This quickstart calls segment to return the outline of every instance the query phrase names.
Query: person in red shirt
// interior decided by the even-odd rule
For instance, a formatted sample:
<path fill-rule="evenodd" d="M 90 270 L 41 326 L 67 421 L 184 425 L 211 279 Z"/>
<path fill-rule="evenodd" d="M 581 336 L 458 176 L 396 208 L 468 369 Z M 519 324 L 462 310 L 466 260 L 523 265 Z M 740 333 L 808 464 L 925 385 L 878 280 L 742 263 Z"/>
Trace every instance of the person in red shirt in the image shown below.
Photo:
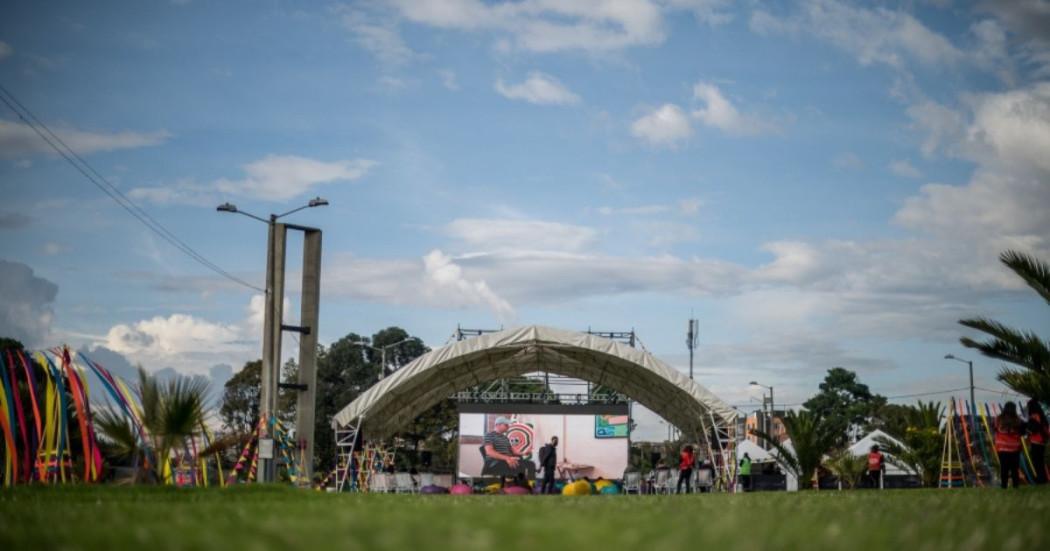
<path fill-rule="evenodd" d="M 996 421 L 995 447 L 999 458 L 1001 470 L 1000 475 L 1001 488 L 1006 489 L 1011 478 L 1015 488 L 1019 487 L 1019 477 L 1020 454 L 1022 446 L 1021 440 L 1024 429 L 1024 425 L 1017 413 L 1016 403 L 1008 401 L 1003 407 L 1002 411 Z"/>
<path fill-rule="evenodd" d="M 1028 440 L 1030 457 L 1035 471 L 1036 484 L 1045 484 L 1047 480 L 1047 472 L 1045 460 L 1045 450 L 1047 442 L 1050 438 L 1050 428 L 1042 408 L 1037 400 L 1031 399 L 1027 404 L 1028 417 L 1027 428 Z"/>
<path fill-rule="evenodd" d="M 685 446 L 680 455 L 679 476 L 676 489 L 676 493 L 681 493 L 681 488 L 684 482 L 686 489 L 686 493 L 691 493 L 691 478 L 695 461 L 695 457 L 692 445 Z"/>
<path fill-rule="evenodd" d="M 877 489 L 881 487 L 880 483 L 885 466 L 884 461 L 884 457 L 880 450 L 878 445 L 873 445 L 867 457 L 868 469 L 868 480 L 871 488 Z"/>

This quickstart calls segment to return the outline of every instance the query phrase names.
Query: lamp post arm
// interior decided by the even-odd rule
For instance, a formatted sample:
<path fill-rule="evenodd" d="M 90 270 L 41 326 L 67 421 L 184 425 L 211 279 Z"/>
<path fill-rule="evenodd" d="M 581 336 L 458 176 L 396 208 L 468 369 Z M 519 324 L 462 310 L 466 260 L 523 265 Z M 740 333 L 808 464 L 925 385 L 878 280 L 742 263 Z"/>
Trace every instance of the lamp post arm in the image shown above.
<path fill-rule="evenodd" d="M 263 218 L 241 210 L 238 210 L 234 212 L 245 216 L 267 224 L 270 224 L 271 221 Z"/>
<path fill-rule="evenodd" d="M 309 204 L 307 204 L 278 215 L 274 217 L 275 220 L 279 218 L 283 217 L 307 208 L 311 208 Z"/>

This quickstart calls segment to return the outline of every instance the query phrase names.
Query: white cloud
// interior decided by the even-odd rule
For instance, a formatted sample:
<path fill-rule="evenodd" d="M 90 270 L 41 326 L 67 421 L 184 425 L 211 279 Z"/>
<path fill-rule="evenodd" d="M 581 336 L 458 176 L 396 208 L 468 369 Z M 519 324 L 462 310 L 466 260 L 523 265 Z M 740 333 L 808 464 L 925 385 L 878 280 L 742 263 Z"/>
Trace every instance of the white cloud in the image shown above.
<path fill-rule="evenodd" d="M 462 268 L 454 262 L 452 258 L 439 250 L 433 250 L 423 258 L 424 270 L 424 281 L 423 292 L 428 299 L 455 306 L 470 306 L 481 305 L 490 308 L 499 320 L 506 320 L 513 316 L 514 310 L 510 303 L 492 291 L 484 280 L 472 280 L 465 277 Z"/>
<path fill-rule="evenodd" d="M 0 62 L 11 55 L 12 55 L 13 51 L 12 47 L 4 41 L 0 41 Z"/>
<path fill-rule="evenodd" d="M 894 160 L 888 166 L 889 170 L 895 175 L 907 178 L 920 178 L 923 174 L 909 162 L 905 160 Z"/>
<path fill-rule="evenodd" d="M 699 21 L 711 25 L 720 25 L 730 22 L 733 18 L 732 14 L 728 11 L 732 4 L 731 0 L 665 0 L 665 5 L 671 8 L 691 11 Z"/>
<path fill-rule="evenodd" d="M 654 146 L 674 147 L 680 142 L 691 136 L 693 132 L 688 117 L 682 109 L 676 105 L 668 103 L 663 105 L 634 121 L 631 127 L 631 131 L 634 136 Z"/>
<path fill-rule="evenodd" d="M 404 18 L 416 23 L 442 28 L 476 32 L 480 31 L 493 32 L 502 37 L 498 42 L 506 48 L 540 52 L 554 52 L 572 50 L 602 52 L 634 46 L 658 44 L 664 40 L 663 20 L 660 7 L 648 0 L 621 0 L 611 1 L 565 0 L 554 2 L 546 0 L 530 0 L 488 3 L 476 0 L 394 0 L 394 4 Z"/>
<path fill-rule="evenodd" d="M 929 157 L 936 153 L 943 145 L 954 143 L 960 140 L 965 129 L 965 122 L 961 114 L 936 102 L 926 100 L 908 107 L 907 112 L 912 121 L 912 126 L 926 135 L 921 148 L 923 155 Z"/>
<path fill-rule="evenodd" d="M 514 317 L 514 309 L 510 302 L 494 291 L 484 279 L 465 274 L 459 260 L 439 250 L 433 250 L 420 259 L 409 260 L 393 259 L 363 259 L 344 254 L 334 256 L 331 262 L 326 263 L 324 276 L 326 294 L 333 297 L 345 297 L 387 303 L 439 308 L 483 308 L 491 312 L 496 320 L 505 321 Z"/>
<path fill-rule="evenodd" d="M 846 152 L 836 156 L 831 163 L 837 168 L 845 170 L 858 170 L 864 167 L 864 161 L 853 152 Z"/>
<path fill-rule="evenodd" d="M 360 10 L 355 10 L 340 6 L 336 11 L 344 27 L 353 34 L 356 43 L 361 47 L 374 55 L 383 63 L 389 65 L 400 65 L 410 61 L 418 55 L 405 43 L 398 30 L 396 20 Z"/>
<path fill-rule="evenodd" d="M 580 97 L 568 89 L 555 78 L 540 72 L 532 72 L 525 81 L 519 84 L 505 84 L 501 78 L 495 84 L 496 91 L 506 98 L 526 101 L 530 103 L 544 105 L 566 105 L 575 104 L 580 101 Z"/>
<path fill-rule="evenodd" d="M 238 180 L 220 179 L 208 184 L 201 184 L 191 180 L 182 180 L 166 186 L 140 187 L 129 190 L 128 195 L 132 198 L 159 204 L 177 204 L 203 206 L 215 204 L 219 194 L 228 194 L 275 202 L 285 201 L 311 192 L 315 187 L 326 184 L 355 181 L 365 176 L 377 163 L 367 159 L 342 160 L 329 162 L 292 155 L 269 155 L 261 159 L 244 165 L 245 178 Z"/>
<path fill-rule="evenodd" d="M 977 97 L 973 120 L 967 131 L 967 145 L 971 155 L 982 156 L 990 155 L 997 163 L 1013 167 L 1029 167 L 1046 175 L 1050 175 L 1050 125 L 1050 82 L 1044 82 L 1025 88 L 997 94 L 989 94 Z"/>
<path fill-rule="evenodd" d="M 232 325 L 216 323 L 182 314 L 173 314 L 167 317 L 160 316 L 130 324 L 118 324 L 109 329 L 105 339 L 105 346 L 114 351 L 134 357 L 150 357 L 165 359 L 192 351 L 217 350 L 229 349 L 232 345 L 241 348 L 237 342 L 240 336 L 238 328 Z"/>
<path fill-rule="evenodd" d="M 700 208 L 703 204 L 700 199 L 693 197 L 687 197 L 672 205 L 662 205 L 658 204 L 648 205 L 640 205 L 636 207 L 599 207 L 594 210 L 599 214 L 606 216 L 650 216 L 675 212 L 685 216 L 690 216 L 699 212 Z"/>
<path fill-rule="evenodd" d="M 0 260 L 0 295 L 3 299 L 0 303 L 0 335 L 16 339 L 28 347 L 38 347 L 52 344 L 46 342 L 51 334 L 51 328 L 54 315 L 52 307 L 58 292 L 58 286 L 52 282 L 35 274 L 32 268 L 24 264 L 4 260 Z"/>
<path fill-rule="evenodd" d="M 834 0 L 804 0 L 796 12 L 785 16 L 778 16 L 762 10 L 753 11 L 750 21 L 751 30 L 759 34 L 787 34 L 820 38 L 853 55 L 861 65 L 883 64 L 899 68 L 904 66 L 906 60 L 913 60 L 925 65 L 952 64 L 960 61 L 966 56 L 946 38 L 930 29 L 906 12 L 879 7 L 870 9 Z"/>
<path fill-rule="evenodd" d="M 538 250 L 573 251 L 582 249 L 594 243 L 597 233 L 594 229 L 582 226 L 545 221 L 521 219 L 487 219 L 464 218 L 454 220 L 445 227 L 445 233 L 468 246 L 482 251 L 521 250 Z"/>
<path fill-rule="evenodd" d="M 69 247 L 55 242 L 46 242 L 41 248 L 41 252 L 45 255 L 52 256 L 67 252 L 71 249 Z"/>
<path fill-rule="evenodd" d="M 754 135 L 772 132 L 777 130 L 775 125 L 753 116 L 741 114 L 716 86 L 709 83 L 699 82 L 693 88 L 694 99 L 701 101 L 703 106 L 692 112 L 693 116 L 707 126 L 719 129 L 730 134 L 739 135 Z"/>
<path fill-rule="evenodd" d="M 703 205 L 703 201 L 698 198 L 687 198 L 679 201 L 678 205 L 681 213 L 688 216 L 697 214 Z"/>
<path fill-rule="evenodd" d="M 366 174 L 376 163 L 366 159 L 344 160 L 329 162 L 291 155 L 269 155 L 262 159 L 243 166 L 247 178 L 240 180 L 218 180 L 215 184 L 216 189 L 221 192 L 275 201 L 282 201 L 307 193 L 317 185 L 358 180 Z"/>
<path fill-rule="evenodd" d="M 444 87 L 449 90 L 455 91 L 460 89 L 456 74 L 453 70 L 443 69 L 438 71 L 438 74 Z"/>
<path fill-rule="evenodd" d="M 644 216 L 668 213 L 673 208 L 667 205 L 655 205 L 645 205 L 633 207 L 623 207 L 617 208 L 606 206 L 599 207 L 595 210 L 600 214 L 607 216 L 613 215 Z"/>
<path fill-rule="evenodd" d="M 141 133 L 126 131 L 113 133 L 91 132 L 65 127 L 53 127 L 53 132 L 74 151 L 82 155 L 94 153 L 153 146 L 163 143 L 171 136 L 165 131 L 147 133 Z M 12 158 L 34 153 L 54 153 L 53 149 L 29 126 L 21 123 L 0 120 L 0 156 Z"/>

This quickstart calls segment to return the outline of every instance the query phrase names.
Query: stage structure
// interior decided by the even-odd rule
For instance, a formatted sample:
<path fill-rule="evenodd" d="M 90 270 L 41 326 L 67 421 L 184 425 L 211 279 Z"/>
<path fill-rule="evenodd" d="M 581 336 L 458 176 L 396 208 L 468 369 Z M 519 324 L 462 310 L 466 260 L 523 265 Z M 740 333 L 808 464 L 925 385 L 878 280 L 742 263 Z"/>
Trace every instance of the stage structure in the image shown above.
<path fill-rule="evenodd" d="M 704 453 L 715 460 L 722 488 L 731 488 L 735 475 L 734 448 L 737 412 L 707 389 L 644 350 L 634 348 L 635 332 L 610 334 L 617 341 L 592 332 L 576 332 L 541 326 L 529 326 L 493 332 L 476 330 L 473 337 L 465 338 L 467 330 L 457 330 L 457 341 L 423 355 L 365 391 L 333 418 L 338 453 L 337 488 L 344 489 L 355 449 L 363 441 L 377 441 L 390 438 L 419 415 L 446 398 L 455 397 L 462 403 L 573 404 L 581 405 L 638 402 L 678 428 L 684 437 L 699 444 Z M 513 381 L 538 372 L 548 377 L 545 392 L 514 392 Z M 559 382 L 551 376 L 587 381 L 586 393 L 550 392 Z"/>

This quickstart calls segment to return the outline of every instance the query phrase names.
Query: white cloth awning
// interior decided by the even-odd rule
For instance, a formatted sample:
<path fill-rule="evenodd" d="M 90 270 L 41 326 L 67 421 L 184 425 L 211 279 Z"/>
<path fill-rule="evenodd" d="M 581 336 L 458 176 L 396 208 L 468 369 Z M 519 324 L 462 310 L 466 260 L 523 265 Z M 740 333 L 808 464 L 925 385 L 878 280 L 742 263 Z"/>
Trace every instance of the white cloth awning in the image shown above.
<path fill-rule="evenodd" d="M 626 395 L 690 434 L 705 435 L 713 424 L 723 427 L 732 426 L 737 416 L 737 412 L 708 390 L 647 352 L 633 348 L 625 344 L 589 334 L 540 326 L 528 326 L 483 335 L 454 343 L 427 353 L 365 391 L 333 418 L 333 428 L 340 428 L 360 419 L 364 432 L 371 437 L 383 437 L 394 433 L 423 412 L 454 393 L 493 380 L 544 371 L 594 382 Z"/>

